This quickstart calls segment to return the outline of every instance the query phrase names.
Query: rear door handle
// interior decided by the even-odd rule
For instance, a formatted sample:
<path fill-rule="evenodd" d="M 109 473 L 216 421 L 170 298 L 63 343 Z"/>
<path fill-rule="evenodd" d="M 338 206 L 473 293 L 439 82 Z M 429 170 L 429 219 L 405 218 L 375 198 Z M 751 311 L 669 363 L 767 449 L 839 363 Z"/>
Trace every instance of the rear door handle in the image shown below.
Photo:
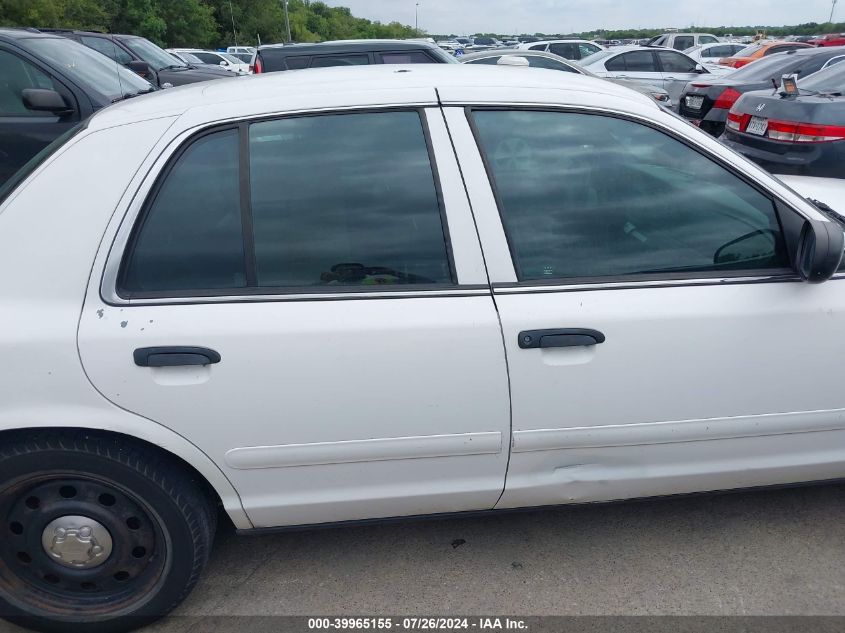
<path fill-rule="evenodd" d="M 184 346 L 168 346 L 164 347 L 137 348 L 133 354 L 135 365 L 142 367 L 202 366 L 221 362 L 221 355 L 214 350 L 208 348 Z"/>
<path fill-rule="evenodd" d="M 531 330 L 520 332 L 518 342 L 520 348 L 527 349 L 563 347 L 593 346 L 605 342 L 606 338 L 603 333 L 592 329 L 568 328 L 562 329 Z"/>

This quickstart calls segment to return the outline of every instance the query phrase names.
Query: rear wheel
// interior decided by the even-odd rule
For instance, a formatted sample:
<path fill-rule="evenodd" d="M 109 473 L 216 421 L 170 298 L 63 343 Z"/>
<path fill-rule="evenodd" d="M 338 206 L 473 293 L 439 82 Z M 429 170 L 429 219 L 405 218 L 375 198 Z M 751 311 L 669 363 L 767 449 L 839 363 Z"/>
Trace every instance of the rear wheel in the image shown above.
<path fill-rule="evenodd" d="M 75 624 L 87 631 L 124 631 L 141 626 L 169 612 L 189 593 L 206 563 L 215 527 L 215 508 L 193 474 L 154 449 L 116 438 L 58 432 L 14 436 L 0 445 L 0 615 L 30 627 L 48 631 L 67 629 Z"/>

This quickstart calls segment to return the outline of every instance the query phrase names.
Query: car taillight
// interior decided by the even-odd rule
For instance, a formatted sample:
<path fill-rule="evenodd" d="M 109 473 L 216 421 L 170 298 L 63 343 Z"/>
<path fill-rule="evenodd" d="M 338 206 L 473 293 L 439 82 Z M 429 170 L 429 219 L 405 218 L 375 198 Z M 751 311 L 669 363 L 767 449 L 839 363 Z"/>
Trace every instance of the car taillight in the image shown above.
<path fill-rule="evenodd" d="M 716 99 L 713 107 L 720 109 L 730 109 L 741 95 L 741 93 L 732 88 L 727 88 Z"/>
<path fill-rule="evenodd" d="M 254 67 L 253 65 L 253 70 L 254 74 L 262 74 L 263 72 L 263 64 L 260 58 L 256 56 Z"/>
<path fill-rule="evenodd" d="M 726 125 L 727 128 L 738 132 L 743 130 L 747 124 L 747 120 L 750 116 L 737 113 L 733 111 L 730 111 L 727 118 Z"/>
<path fill-rule="evenodd" d="M 845 140 L 845 126 L 826 125 L 772 120 L 768 121 L 768 135 L 770 139 L 784 141 L 800 143 L 818 143 L 840 141 Z"/>

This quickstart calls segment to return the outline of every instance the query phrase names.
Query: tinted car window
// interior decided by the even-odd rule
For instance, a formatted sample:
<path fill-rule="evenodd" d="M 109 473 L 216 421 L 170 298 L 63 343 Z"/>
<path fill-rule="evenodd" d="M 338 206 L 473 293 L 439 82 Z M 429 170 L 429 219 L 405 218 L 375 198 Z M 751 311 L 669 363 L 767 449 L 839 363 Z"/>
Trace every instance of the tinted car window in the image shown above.
<path fill-rule="evenodd" d="M 250 128 L 250 175 L 258 285 L 275 287 L 362 286 L 451 283 L 452 278 L 434 178 L 420 117 L 416 112 L 386 112 L 290 118 L 253 124 Z"/>
<path fill-rule="evenodd" d="M 651 51 L 634 51 L 623 55 L 625 66 L 625 70 L 629 71 L 644 72 L 657 72 L 653 55 Z"/>
<path fill-rule="evenodd" d="M 529 50 L 545 51 L 548 45 L 546 44 L 539 44 L 530 47 Z"/>
<path fill-rule="evenodd" d="M 479 136 L 499 195 L 500 210 L 520 280 L 609 277 L 639 274 L 689 272 L 702 273 L 741 269 L 781 269 L 789 266 L 772 201 L 736 176 L 684 144 L 652 128 L 622 119 L 588 114 L 516 111 L 482 111 L 474 113 Z"/>
<path fill-rule="evenodd" d="M 123 65 L 127 64 L 133 60 L 132 56 L 124 50 L 113 41 L 109 39 L 97 37 L 85 36 L 80 36 L 81 43 L 101 53 Z"/>
<path fill-rule="evenodd" d="M 56 87 L 51 78 L 30 63 L 9 52 L 0 50 L 0 115 L 49 117 L 54 115 L 43 112 L 36 112 L 28 109 L 23 103 L 22 92 L 26 89 L 42 89 L 55 90 Z"/>
<path fill-rule="evenodd" d="M 573 67 L 553 59 L 537 56 L 526 56 L 530 67 L 534 67 L 569 72 L 580 74 Z"/>
<path fill-rule="evenodd" d="M 151 201 L 136 237 L 131 255 L 124 263 L 121 287 L 132 294 L 162 291 L 230 289 L 246 287 L 246 280 L 239 187 L 238 136 L 237 130 L 228 130 L 203 137 L 191 144 L 177 160 L 165 177 Z"/>
<path fill-rule="evenodd" d="M 549 45 L 549 52 L 556 54 L 567 59 L 577 59 L 579 58 L 577 45 L 572 43 L 557 43 Z"/>
<path fill-rule="evenodd" d="M 799 84 L 801 90 L 820 92 L 836 92 L 845 91 L 845 64 L 836 64 L 800 81 Z"/>
<path fill-rule="evenodd" d="M 674 39 L 673 48 L 677 50 L 684 50 L 693 46 L 695 43 L 694 37 L 690 36 L 679 36 Z"/>
<path fill-rule="evenodd" d="M 314 68 L 344 66 L 365 65 L 369 64 L 369 59 L 368 55 L 342 54 L 344 55 L 334 55 L 317 57 L 313 57 L 310 68 Z"/>
<path fill-rule="evenodd" d="M 660 60 L 664 72 L 690 73 L 695 71 L 696 65 L 695 61 L 679 53 L 668 51 L 658 51 L 657 54 Z"/>
<path fill-rule="evenodd" d="M 410 51 L 406 52 L 381 53 L 381 60 L 383 64 L 408 64 L 431 63 L 434 61 L 427 55 L 420 51 Z"/>
<path fill-rule="evenodd" d="M 722 58 L 731 56 L 735 51 L 734 47 L 727 45 L 723 46 L 715 46 L 704 50 L 701 57 L 712 58 Z"/>
<path fill-rule="evenodd" d="M 583 43 L 579 43 L 578 46 L 580 57 L 582 59 L 589 56 L 601 51 L 600 48 L 594 45 Z"/>
<path fill-rule="evenodd" d="M 700 36 L 699 41 L 702 44 L 714 43 L 718 42 L 718 39 L 712 36 L 704 35 L 706 36 Z"/>

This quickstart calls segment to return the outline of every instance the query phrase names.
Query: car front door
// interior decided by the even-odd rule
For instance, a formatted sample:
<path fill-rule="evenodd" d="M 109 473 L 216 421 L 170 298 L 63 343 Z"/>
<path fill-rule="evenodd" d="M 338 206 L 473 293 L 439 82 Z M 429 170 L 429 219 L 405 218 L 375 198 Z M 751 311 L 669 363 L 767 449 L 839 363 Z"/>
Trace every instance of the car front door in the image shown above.
<path fill-rule="evenodd" d="M 663 87 L 663 77 L 653 51 L 642 51 L 624 53 L 605 62 L 606 76 L 625 79 L 647 85 Z"/>
<path fill-rule="evenodd" d="M 22 166 L 45 147 L 79 122 L 78 107 L 72 93 L 43 69 L 16 53 L 0 47 L 0 184 L 6 181 Z M 59 113 L 32 111 L 24 103 L 22 92 L 27 89 L 55 90 L 61 94 L 68 106 L 67 112 Z"/>
<path fill-rule="evenodd" d="M 627 498 L 841 477 L 845 463 L 845 399 L 837 369 L 845 352 L 845 277 L 815 286 L 801 281 L 790 268 L 790 255 L 803 219 L 763 187 L 713 156 L 728 155 L 715 145 L 701 152 L 674 120 L 661 130 L 622 116 L 568 111 L 479 108 L 468 114 L 458 108 L 447 115 L 477 219 L 504 333 L 512 396 L 513 434 L 506 489 L 498 508 Z"/>
<path fill-rule="evenodd" d="M 150 176 L 117 237 L 102 280 L 92 281 L 80 329 L 81 358 L 94 385 L 112 402 L 181 433 L 216 461 L 236 488 L 254 525 L 261 527 L 493 508 L 503 489 L 510 435 L 508 383 L 501 332 L 468 202 L 441 111 L 413 109 L 300 115 L 209 129 L 189 139 Z"/>
<path fill-rule="evenodd" d="M 685 87 L 689 83 L 707 72 L 697 72 L 698 64 L 691 58 L 681 53 L 674 51 L 665 50 L 656 52 L 660 63 L 663 79 L 663 86 L 669 94 L 674 104 L 678 103 Z"/>

